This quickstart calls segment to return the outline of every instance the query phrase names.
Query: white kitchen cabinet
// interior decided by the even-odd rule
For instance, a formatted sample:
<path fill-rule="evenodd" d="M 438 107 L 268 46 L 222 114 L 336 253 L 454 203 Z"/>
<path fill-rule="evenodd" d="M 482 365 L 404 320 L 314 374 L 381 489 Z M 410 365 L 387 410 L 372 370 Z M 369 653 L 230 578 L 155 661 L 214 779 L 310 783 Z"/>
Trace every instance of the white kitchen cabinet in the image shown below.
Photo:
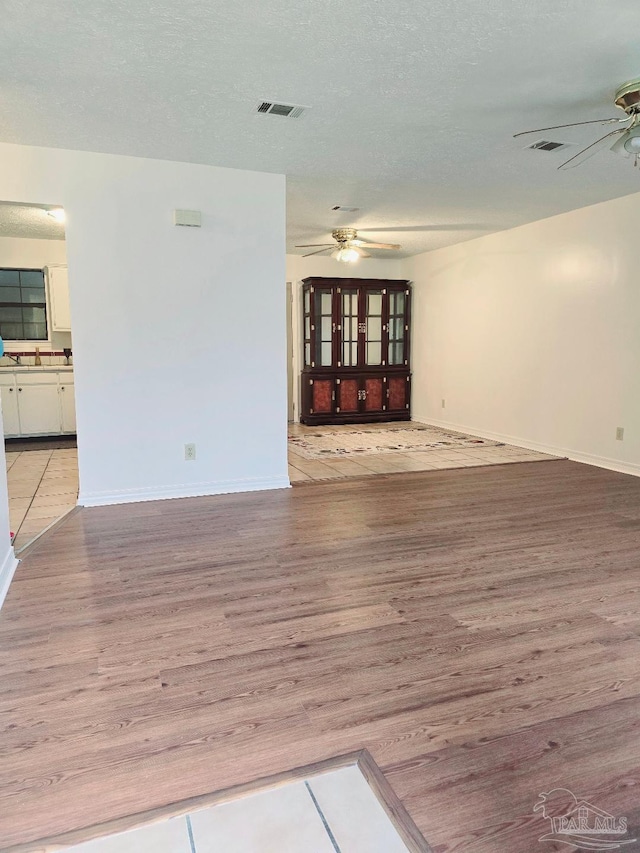
<path fill-rule="evenodd" d="M 60 375 L 60 385 L 59 389 L 60 395 L 61 431 L 64 433 L 76 433 L 76 427 L 75 391 L 73 381 L 69 382 L 65 381 L 65 375 Z"/>
<path fill-rule="evenodd" d="M 18 408 L 21 434 L 30 436 L 59 434 L 61 430 L 61 422 L 58 383 L 38 384 L 25 383 L 22 378 L 18 377 L 17 386 Z"/>
<path fill-rule="evenodd" d="M 4 434 L 5 438 L 69 434 L 76 432 L 74 371 L 39 368 L 18 368 L 10 371 L 0 370 L 0 394 L 2 402 L 4 425 Z"/>
<path fill-rule="evenodd" d="M 69 299 L 68 272 L 66 266 L 53 266 L 47 268 L 50 308 L 50 330 L 58 332 L 71 332 L 71 323 Z"/>
<path fill-rule="evenodd" d="M 0 386 L 0 395 L 2 406 L 2 413 L 4 432 L 4 437 L 16 437 L 20 436 L 20 425 L 18 409 L 18 398 L 15 383 L 11 385 L 4 385 Z"/>

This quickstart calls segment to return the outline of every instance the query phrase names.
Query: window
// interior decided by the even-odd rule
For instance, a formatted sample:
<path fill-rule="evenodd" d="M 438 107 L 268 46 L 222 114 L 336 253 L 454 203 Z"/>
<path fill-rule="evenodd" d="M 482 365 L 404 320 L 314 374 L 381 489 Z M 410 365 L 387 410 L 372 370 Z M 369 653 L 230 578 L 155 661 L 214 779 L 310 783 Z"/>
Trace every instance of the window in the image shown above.
<path fill-rule="evenodd" d="M 10 269 L 2 268 L 0 272 L 0 337 L 6 340 L 25 341 L 34 341 L 47 340 L 46 297 L 44 274 L 43 270 L 33 269 Z"/>

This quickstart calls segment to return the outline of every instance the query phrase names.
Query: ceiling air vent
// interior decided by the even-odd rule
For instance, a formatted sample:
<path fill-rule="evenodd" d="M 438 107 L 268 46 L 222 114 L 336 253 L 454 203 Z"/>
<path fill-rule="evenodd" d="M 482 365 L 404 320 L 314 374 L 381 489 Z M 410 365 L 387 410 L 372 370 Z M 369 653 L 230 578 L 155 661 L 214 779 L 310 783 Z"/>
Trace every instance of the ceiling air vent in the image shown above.
<path fill-rule="evenodd" d="M 308 107 L 297 105 L 285 104 L 263 101 L 258 104 L 257 112 L 263 114 L 269 114 L 292 118 L 299 118 Z"/>
<path fill-rule="evenodd" d="M 545 140 L 541 140 L 525 147 L 531 150 L 556 151 L 569 147 L 571 143 L 564 143 Z"/>

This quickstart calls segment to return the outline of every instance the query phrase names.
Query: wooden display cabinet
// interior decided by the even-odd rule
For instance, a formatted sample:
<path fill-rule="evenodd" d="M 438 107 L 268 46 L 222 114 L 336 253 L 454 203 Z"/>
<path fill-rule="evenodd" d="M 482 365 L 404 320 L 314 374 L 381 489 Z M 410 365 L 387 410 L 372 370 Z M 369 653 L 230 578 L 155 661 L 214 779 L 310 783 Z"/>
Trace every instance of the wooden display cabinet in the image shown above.
<path fill-rule="evenodd" d="M 410 286 L 406 280 L 342 279 L 313 277 L 303 280 L 303 355 L 301 421 L 306 424 L 320 424 L 410 419 Z"/>

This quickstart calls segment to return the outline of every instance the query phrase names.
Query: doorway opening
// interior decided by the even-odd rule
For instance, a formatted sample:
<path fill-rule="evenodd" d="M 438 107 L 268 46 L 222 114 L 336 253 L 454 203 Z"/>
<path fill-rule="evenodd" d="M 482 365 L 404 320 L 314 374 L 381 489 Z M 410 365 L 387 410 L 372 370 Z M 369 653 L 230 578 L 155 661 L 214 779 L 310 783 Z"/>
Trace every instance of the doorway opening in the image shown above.
<path fill-rule="evenodd" d="M 367 279 L 311 276 L 302 280 L 293 291 L 290 338 L 293 348 L 293 380 L 289 386 L 298 417 L 289 425 L 288 442 L 289 479 L 294 485 L 342 478 L 389 475 L 549 459 L 548 455 L 413 419 L 411 415 L 411 367 L 410 324 L 411 283 L 403 279 Z"/>
<path fill-rule="evenodd" d="M 75 391 L 65 234 L 65 215 L 62 205 L 31 204 L 2 201 L 0 205 L 0 335 L 5 350 L 0 360 L 0 395 L 2 406 L 11 528 L 17 553 L 77 505 L 78 471 L 76 437 Z"/>

